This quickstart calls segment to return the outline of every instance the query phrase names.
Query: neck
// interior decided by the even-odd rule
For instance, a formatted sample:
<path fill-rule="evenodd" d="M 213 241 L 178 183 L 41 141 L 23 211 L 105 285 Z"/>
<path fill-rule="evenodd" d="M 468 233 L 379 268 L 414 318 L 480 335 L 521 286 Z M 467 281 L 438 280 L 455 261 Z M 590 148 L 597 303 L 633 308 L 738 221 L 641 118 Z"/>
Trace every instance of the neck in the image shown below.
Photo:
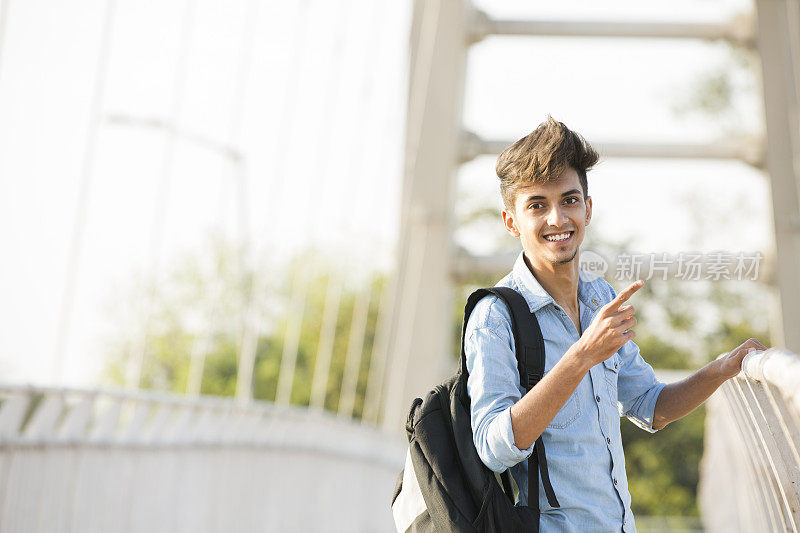
<path fill-rule="evenodd" d="M 525 251 L 524 258 L 526 265 L 545 291 L 561 306 L 574 312 L 578 311 L 577 295 L 579 275 L 578 253 L 571 261 L 561 264 L 555 264 L 545 261 L 533 261 Z"/>

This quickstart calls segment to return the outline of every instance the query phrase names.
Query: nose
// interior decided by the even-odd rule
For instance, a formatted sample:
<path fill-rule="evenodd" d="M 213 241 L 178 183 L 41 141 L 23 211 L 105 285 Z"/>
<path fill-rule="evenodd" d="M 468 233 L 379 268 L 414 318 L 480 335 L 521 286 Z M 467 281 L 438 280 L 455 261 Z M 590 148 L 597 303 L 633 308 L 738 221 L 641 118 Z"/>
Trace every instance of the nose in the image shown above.
<path fill-rule="evenodd" d="M 555 227 L 559 227 L 563 225 L 567 220 L 565 213 L 561 210 L 559 205 L 554 205 L 549 212 L 547 218 L 547 222 L 549 226 Z"/>

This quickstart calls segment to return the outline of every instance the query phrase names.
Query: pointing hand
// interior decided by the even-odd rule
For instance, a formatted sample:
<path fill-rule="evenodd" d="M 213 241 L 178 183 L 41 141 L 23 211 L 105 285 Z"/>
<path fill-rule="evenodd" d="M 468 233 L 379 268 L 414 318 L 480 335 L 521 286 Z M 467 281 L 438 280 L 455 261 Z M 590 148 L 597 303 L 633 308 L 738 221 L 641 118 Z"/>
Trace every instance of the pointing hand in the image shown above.
<path fill-rule="evenodd" d="M 631 328 L 638 322 L 634 316 L 635 310 L 632 305 L 622 305 L 637 291 L 644 285 L 644 281 L 638 280 L 617 295 L 614 299 L 599 310 L 591 324 L 583 333 L 579 341 L 584 352 L 591 358 L 592 366 L 609 358 L 629 340 L 635 337 L 635 333 Z"/>

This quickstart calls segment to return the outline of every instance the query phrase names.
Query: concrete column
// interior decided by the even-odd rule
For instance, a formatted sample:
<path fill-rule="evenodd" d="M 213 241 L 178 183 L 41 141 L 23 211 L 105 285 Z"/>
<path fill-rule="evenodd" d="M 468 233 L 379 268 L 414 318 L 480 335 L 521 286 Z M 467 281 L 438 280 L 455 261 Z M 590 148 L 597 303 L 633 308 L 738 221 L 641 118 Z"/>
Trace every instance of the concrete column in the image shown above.
<path fill-rule="evenodd" d="M 381 422 L 390 431 L 402 432 L 409 406 L 415 397 L 421 396 L 455 369 L 450 339 L 452 323 L 450 266 L 453 256 L 452 229 L 455 177 L 459 162 L 459 135 L 461 128 L 465 62 L 468 43 L 469 2 L 465 0 L 415 0 L 411 31 L 409 93 L 406 132 L 406 152 L 395 289 L 393 293 Z"/>
<path fill-rule="evenodd" d="M 764 103 L 767 135 L 766 166 L 770 178 L 776 255 L 775 281 L 777 285 L 780 311 L 772 324 L 773 336 L 772 341 L 775 346 L 786 348 L 796 353 L 800 351 L 800 203 L 798 195 L 798 180 L 800 176 L 800 138 L 798 112 L 800 95 L 797 84 L 800 76 L 800 52 L 798 38 L 800 31 L 800 18 L 790 16 L 798 13 L 798 0 L 756 0 L 755 4 L 758 18 L 757 46 L 761 60 Z"/>

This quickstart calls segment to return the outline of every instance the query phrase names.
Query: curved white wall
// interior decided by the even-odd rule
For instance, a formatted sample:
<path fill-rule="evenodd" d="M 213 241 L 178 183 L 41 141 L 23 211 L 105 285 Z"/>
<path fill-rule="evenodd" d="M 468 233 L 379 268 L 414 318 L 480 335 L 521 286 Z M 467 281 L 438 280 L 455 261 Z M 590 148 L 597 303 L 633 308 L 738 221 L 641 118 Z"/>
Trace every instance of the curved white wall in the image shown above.
<path fill-rule="evenodd" d="M 391 494 L 404 457 L 404 442 L 374 429 L 324 413 L 263 403 L 242 407 L 230 399 L 189 399 L 174 395 L 12 387 L 0 388 L 0 532 L 118 531 L 122 532 L 325 531 L 357 532 L 392 531 Z"/>

